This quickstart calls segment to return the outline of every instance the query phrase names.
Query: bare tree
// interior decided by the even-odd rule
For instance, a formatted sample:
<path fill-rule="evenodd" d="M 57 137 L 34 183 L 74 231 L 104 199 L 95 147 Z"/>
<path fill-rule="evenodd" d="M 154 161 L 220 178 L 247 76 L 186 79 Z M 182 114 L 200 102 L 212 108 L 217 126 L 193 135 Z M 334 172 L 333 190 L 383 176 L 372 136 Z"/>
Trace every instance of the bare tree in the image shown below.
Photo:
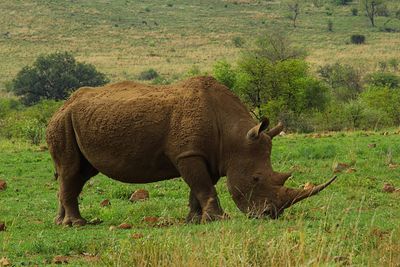
<path fill-rule="evenodd" d="M 362 0 L 361 3 L 363 7 L 365 10 L 366 14 L 370 21 L 372 26 L 374 27 L 376 26 L 375 21 L 375 17 L 376 17 L 379 10 L 379 7 L 383 5 L 383 0 Z"/>
<path fill-rule="evenodd" d="M 288 9 L 290 13 L 289 17 L 292 21 L 293 23 L 293 27 L 297 28 L 296 27 L 296 22 L 298 17 L 300 13 L 300 5 L 301 1 L 299 0 L 292 0 L 287 3 Z"/>

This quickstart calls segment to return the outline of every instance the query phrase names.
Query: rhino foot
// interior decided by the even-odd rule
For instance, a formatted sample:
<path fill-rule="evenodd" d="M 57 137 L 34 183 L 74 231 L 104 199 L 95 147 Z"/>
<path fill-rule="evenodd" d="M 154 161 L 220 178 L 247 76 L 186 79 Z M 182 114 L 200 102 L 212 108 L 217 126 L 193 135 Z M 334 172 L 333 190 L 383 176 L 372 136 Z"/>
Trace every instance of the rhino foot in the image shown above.
<path fill-rule="evenodd" d="M 202 223 L 210 222 L 212 221 L 223 220 L 230 219 L 230 216 L 227 214 L 226 213 L 218 214 L 203 213 L 201 220 Z"/>
<path fill-rule="evenodd" d="M 81 218 L 73 218 L 65 217 L 62 222 L 63 225 L 66 226 L 82 226 L 86 225 L 87 221 L 85 219 Z"/>
<path fill-rule="evenodd" d="M 57 225 L 61 225 L 63 224 L 64 216 L 58 215 L 57 215 L 54 220 L 54 223 Z"/>
<path fill-rule="evenodd" d="M 187 216 L 185 221 L 189 224 L 189 223 L 198 224 L 200 223 L 202 218 L 202 214 L 200 212 L 200 214 L 196 212 L 189 212 L 188 216 Z"/>

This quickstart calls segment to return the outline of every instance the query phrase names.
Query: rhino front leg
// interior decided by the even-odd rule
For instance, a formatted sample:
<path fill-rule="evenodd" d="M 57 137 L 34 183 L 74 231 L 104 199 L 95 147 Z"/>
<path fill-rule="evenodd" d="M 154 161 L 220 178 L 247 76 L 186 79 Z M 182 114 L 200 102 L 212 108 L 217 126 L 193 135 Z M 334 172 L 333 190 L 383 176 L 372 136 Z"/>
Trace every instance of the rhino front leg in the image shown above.
<path fill-rule="evenodd" d="M 213 184 L 208 171 L 206 163 L 202 157 L 189 157 L 180 159 L 178 164 L 178 168 L 181 175 L 185 181 L 189 186 L 191 190 L 191 194 L 195 197 L 201 208 L 201 221 L 203 222 L 216 220 L 224 218 L 224 213 L 220 205 L 216 190 Z M 191 199 L 191 211 L 195 211 L 199 217 L 198 206 L 196 202 L 192 196 Z"/>
<path fill-rule="evenodd" d="M 200 203 L 196 197 L 192 189 L 190 192 L 189 200 L 189 204 L 190 210 L 188 215 L 186 218 L 186 222 L 189 223 L 200 223 L 201 221 L 202 213 L 202 209 Z"/>

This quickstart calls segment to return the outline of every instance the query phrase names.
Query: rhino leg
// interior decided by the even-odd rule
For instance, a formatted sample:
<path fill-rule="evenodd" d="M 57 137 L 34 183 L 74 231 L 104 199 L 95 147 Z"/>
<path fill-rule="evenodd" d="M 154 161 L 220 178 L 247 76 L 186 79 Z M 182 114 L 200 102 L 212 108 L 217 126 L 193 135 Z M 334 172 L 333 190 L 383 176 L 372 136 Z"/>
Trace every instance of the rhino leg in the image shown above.
<path fill-rule="evenodd" d="M 220 205 L 216 190 L 213 184 L 212 180 L 208 171 L 207 165 L 202 157 L 189 157 L 180 159 L 178 165 L 178 169 L 181 175 L 190 188 L 201 207 L 201 221 L 203 222 L 216 220 L 224 218 L 224 213 Z M 196 208 L 196 205 L 193 205 L 193 208 Z M 196 202 L 194 201 L 191 203 L 196 204 Z"/>
<path fill-rule="evenodd" d="M 186 223 L 199 223 L 201 222 L 202 214 L 202 209 L 200 203 L 196 197 L 192 189 L 190 192 L 189 200 L 189 204 L 190 210 L 188 215 L 186 218 Z"/>
<path fill-rule="evenodd" d="M 56 167 L 58 175 L 59 185 L 59 191 L 58 195 L 59 201 L 59 206 L 58 213 L 55 219 L 55 223 L 59 225 L 61 224 L 66 225 L 86 225 L 86 220 L 82 218 L 79 209 L 78 198 L 86 182 L 92 177 L 98 173 L 83 156 L 80 151 L 74 150 L 73 154 L 71 150 L 68 155 L 63 155 L 64 157 L 57 158 L 56 163 Z"/>

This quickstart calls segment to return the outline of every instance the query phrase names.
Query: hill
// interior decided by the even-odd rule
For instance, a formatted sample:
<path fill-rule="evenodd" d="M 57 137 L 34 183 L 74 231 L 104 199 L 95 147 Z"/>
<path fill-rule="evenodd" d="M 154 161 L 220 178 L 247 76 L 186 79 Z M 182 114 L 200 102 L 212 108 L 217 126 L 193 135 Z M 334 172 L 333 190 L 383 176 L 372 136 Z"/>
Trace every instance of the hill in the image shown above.
<path fill-rule="evenodd" d="M 160 0 L 148 1 L 131 1 L 125 0 L 105 1 L 67 1 L 61 0 L 15 1 L 7 0 L 0 3 L 1 16 L 0 17 L 0 89 L 4 89 L 6 82 L 12 79 L 22 67 L 33 62 L 39 54 L 60 51 L 70 51 L 80 60 L 95 64 L 98 69 L 106 73 L 113 81 L 137 78 L 137 73 L 153 67 L 165 77 L 176 79 L 195 66 L 207 72 L 215 61 L 222 58 L 233 60 L 241 53 L 240 43 L 244 43 L 245 47 L 251 44 L 256 37 L 277 29 L 286 32 L 299 47 L 304 47 L 308 52 L 308 60 L 315 68 L 320 65 L 338 61 L 351 64 L 365 71 L 374 70 L 379 62 L 398 57 L 400 52 L 400 41 L 399 34 L 380 31 L 379 27 L 373 28 L 357 3 L 344 6 L 331 5 L 331 0 L 316 6 L 312 3 L 325 1 L 309 1 L 302 3 L 297 28 L 293 27 L 288 15 L 287 5 L 281 1 L 223 1 L 209 0 L 197 1 L 189 0 L 167 1 Z M 366 45 L 347 45 L 351 34 L 362 34 L 366 36 Z M 400 29 L 400 20 L 394 18 L 385 25 L 394 29 Z M 388 1 L 388 10 L 393 13 L 399 8 L 396 0 Z M 378 17 L 377 23 L 380 27 L 389 19 L 385 17 Z M 327 24 L 330 19 L 333 24 L 333 32 L 328 31 Z M 358 16 L 352 16 L 351 8 L 358 8 Z"/>

